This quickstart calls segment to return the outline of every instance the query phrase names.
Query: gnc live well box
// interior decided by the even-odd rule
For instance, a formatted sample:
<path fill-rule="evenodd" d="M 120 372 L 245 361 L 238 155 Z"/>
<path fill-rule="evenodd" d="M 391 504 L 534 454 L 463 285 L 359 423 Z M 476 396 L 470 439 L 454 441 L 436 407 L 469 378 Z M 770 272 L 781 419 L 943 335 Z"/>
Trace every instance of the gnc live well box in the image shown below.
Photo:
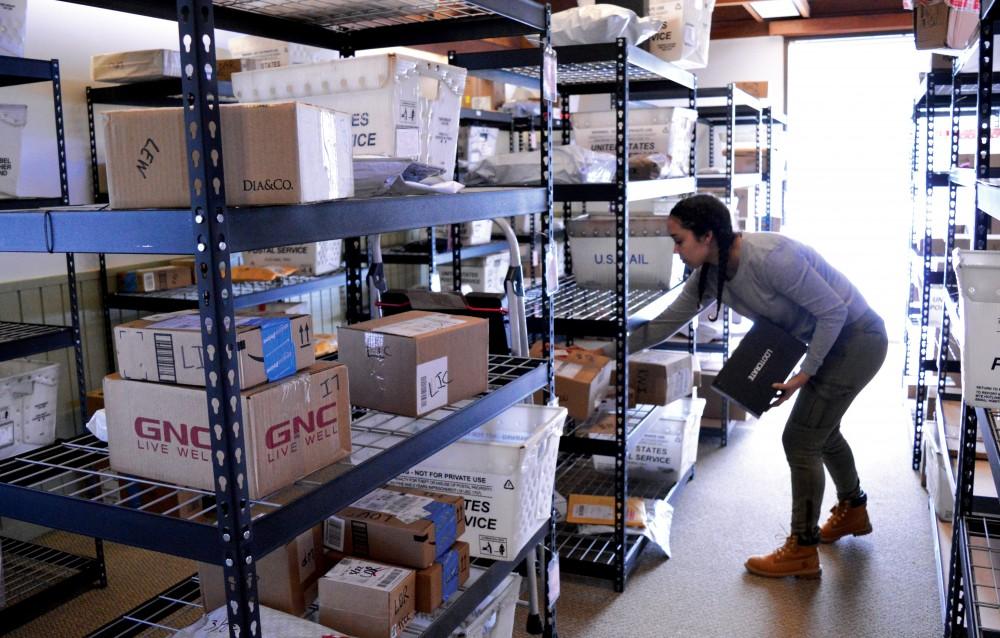
<path fill-rule="evenodd" d="M 154 315 L 114 327 L 114 342 L 119 374 L 126 379 L 195 386 L 205 386 L 200 319 L 198 311 L 180 311 L 173 313 Z M 257 315 L 236 315 L 239 374 L 242 387 L 248 389 L 269 381 L 277 381 L 313 364 L 315 360 L 310 334 L 312 318 L 308 315 L 292 315 L 273 313 Z"/>
<path fill-rule="evenodd" d="M 345 114 L 309 105 L 286 102 L 266 105 L 222 105 L 220 113 L 227 204 L 234 206 L 296 204 L 350 197 L 353 193 L 353 168 L 350 150 L 350 118 Z M 181 108 L 153 108 L 111 111 L 105 114 L 104 129 L 111 208 L 181 208 L 190 206 L 183 112 Z"/>
<path fill-rule="evenodd" d="M 458 138 L 461 103 L 466 81 L 466 69 L 398 54 L 384 54 L 233 74 L 233 88 L 236 96 L 242 103 L 293 99 L 331 108 L 351 114 L 354 155 L 372 155 L 413 159 L 442 169 L 449 179 L 454 171 Z"/>
<path fill-rule="evenodd" d="M 415 603 L 415 573 L 409 569 L 353 558 L 344 558 L 319 580 L 319 615 L 321 624 L 338 629 L 358 638 L 398 638 L 407 624 L 414 617 Z"/>
<path fill-rule="evenodd" d="M 350 409 L 347 368 L 341 365 L 321 362 L 292 377 L 241 392 L 248 490 L 251 498 L 260 498 L 342 458 L 350 452 Z M 112 469 L 124 473 L 201 489 L 213 490 L 211 435 L 205 391 L 200 388 L 127 380 L 113 374 L 104 379 L 110 461 Z"/>
<path fill-rule="evenodd" d="M 410 311 L 380 319 L 339 327 L 338 336 L 340 359 L 350 370 L 354 382 L 351 399 L 355 405 L 408 416 L 421 416 L 449 404 L 484 392 L 487 388 L 488 338 L 488 323 L 485 319 L 419 311 Z"/>

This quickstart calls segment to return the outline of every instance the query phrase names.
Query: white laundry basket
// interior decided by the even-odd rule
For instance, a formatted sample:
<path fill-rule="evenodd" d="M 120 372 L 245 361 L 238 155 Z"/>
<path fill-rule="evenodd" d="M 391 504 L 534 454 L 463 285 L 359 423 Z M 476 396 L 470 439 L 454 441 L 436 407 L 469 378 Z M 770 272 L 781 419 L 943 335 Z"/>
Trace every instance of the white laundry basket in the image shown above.
<path fill-rule="evenodd" d="M 963 399 L 970 405 L 978 407 L 1000 408 L 1000 251 L 989 251 L 956 249 L 953 254 L 960 293 L 960 308 L 964 325 L 964 339 L 962 343 L 962 377 Z"/>

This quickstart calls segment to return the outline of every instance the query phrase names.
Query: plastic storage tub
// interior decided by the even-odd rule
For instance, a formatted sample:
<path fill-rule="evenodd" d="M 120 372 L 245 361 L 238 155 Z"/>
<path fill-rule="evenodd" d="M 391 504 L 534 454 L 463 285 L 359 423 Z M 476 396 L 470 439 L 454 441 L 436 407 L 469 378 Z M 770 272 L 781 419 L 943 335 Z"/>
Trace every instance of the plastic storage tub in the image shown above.
<path fill-rule="evenodd" d="M 514 626 L 516 607 L 519 596 L 522 577 L 511 573 L 501 584 L 484 602 L 479 605 L 466 621 L 463 626 L 451 635 L 464 638 L 511 638 Z"/>
<path fill-rule="evenodd" d="M 615 217 L 590 215 L 568 221 L 567 228 L 573 260 L 573 271 L 579 285 L 606 288 L 614 288 L 616 263 Z M 663 290 L 670 288 L 672 268 L 674 261 L 674 242 L 667 231 L 667 216 L 634 218 L 630 220 L 629 251 L 629 282 L 632 287 Z"/>
<path fill-rule="evenodd" d="M 48 445 L 55 440 L 57 405 L 57 393 L 60 375 L 60 363 L 21 359 L 0 362 L 0 456 L 5 449 L 19 444 Z"/>
<path fill-rule="evenodd" d="M 970 405 L 978 407 L 1000 408 L 1000 334 L 996 331 L 1000 321 L 1000 251 L 981 251 L 957 249 L 953 253 L 960 294 L 960 309 L 964 326 L 964 339 L 962 343 L 962 364 L 961 368 L 963 399 Z"/>

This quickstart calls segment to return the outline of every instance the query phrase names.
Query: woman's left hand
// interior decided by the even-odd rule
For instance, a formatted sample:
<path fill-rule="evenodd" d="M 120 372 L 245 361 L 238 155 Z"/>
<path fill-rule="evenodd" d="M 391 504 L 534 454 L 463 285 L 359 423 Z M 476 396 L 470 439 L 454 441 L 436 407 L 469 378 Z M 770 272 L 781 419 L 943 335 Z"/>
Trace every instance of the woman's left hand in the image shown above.
<path fill-rule="evenodd" d="M 804 372 L 800 372 L 791 378 L 785 383 L 774 383 L 771 387 L 782 392 L 779 396 L 771 405 L 772 408 L 780 405 L 789 399 L 796 391 L 807 383 L 812 376 Z"/>

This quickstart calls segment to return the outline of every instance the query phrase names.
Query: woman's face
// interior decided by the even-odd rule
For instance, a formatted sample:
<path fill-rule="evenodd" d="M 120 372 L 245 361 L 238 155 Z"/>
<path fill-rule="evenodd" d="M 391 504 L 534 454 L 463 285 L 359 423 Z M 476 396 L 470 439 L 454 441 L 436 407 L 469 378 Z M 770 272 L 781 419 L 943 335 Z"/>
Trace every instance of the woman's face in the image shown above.
<path fill-rule="evenodd" d="M 668 221 L 668 231 L 675 243 L 674 253 L 679 254 L 684 264 L 693 269 L 700 267 L 708 261 L 712 251 L 713 234 L 710 230 L 702 238 L 698 239 L 691 230 L 684 228 L 674 216 L 669 216 Z"/>

